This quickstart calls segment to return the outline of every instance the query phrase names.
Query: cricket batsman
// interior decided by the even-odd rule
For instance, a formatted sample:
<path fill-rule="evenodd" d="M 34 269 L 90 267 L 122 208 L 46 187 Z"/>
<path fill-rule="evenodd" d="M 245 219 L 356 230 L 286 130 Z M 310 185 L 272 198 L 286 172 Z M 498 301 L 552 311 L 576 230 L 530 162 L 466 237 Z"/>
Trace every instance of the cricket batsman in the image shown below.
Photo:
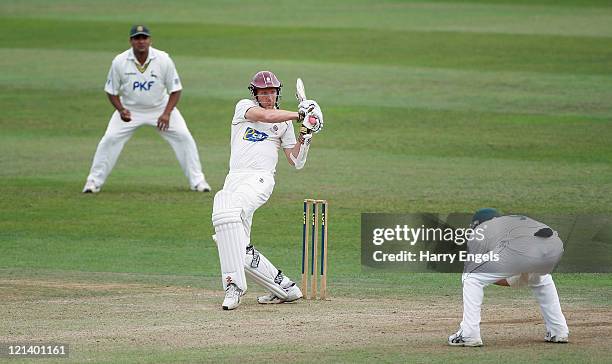
<path fill-rule="evenodd" d="M 306 162 L 311 140 L 313 133 L 317 133 L 323 128 L 323 116 L 319 106 L 313 99 L 300 102 L 297 112 L 279 109 L 282 85 L 278 78 L 270 71 L 259 71 L 253 77 L 249 86 L 252 98 L 240 100 L 236 105 L 231 125 L 231 145 L 230 168 L 222 189 L 215 195 L 212 216 L 212 221 L 215 231 L 213 238 L 217 244 L 222 274 L 222 280 L 225 296 L 222 306 L 223 310 L 233 310 L 239 306 L 241 297 L 247 290 L 246 274 L 269 291 L 268 295 L 257 297 L 260 304 L 274 304 L 294 301 L 302 298 L 302 293 L 297 285 L 272 264 L 269 260 L 251 245 L 250 232 L 254 212 L 270 198 L 275 184 L 274 174 L 278 160 L 278 151 L 282 148 L 288 163 L 298 169 L 303 168 Z M 292 123 L 293 119 L 302 122 L 297 141 Z"/>
<path fill-rule="evenodd" d="M 86 183 L 82 193 L 98 193 L 112 170 L 125 144 L 139 127 L 144 126 L 157 127 L 159 133 L 172 147 L 192 190 L 199 192 L 207 192 L 211 190 L 203 174 L 196 144 L 180 112 L 176 107 L 181 95 L 182 85 L 173 61 L 166 52 L 151 47 L 152 42 L 149 29 L 143 25 L 134 25 L 130 31 L 130 40 L 131 48 L 115 57 L 110 68 L 104 89 L 111 104 L 115 108 L 104 135 L 98 145 Z"/>
<path fill-rule="evenodd" d="M 517 215 L 501 216 L 497 210 L 491 208 L 479 209 L 473 216 L 471 227 L 475 229 L 481 229 L 483 239 L 474 238 L 468 241 L 468 252 L 478 254 L 491 252 L 498 255 L 499 259 L 478 264 L 474 262 L 465 262 L 463 277 L 463 319 L 457 332 L 448 338 L 448 344 L 452 346 L 483 346 L 480 333 L 481 310 L 484 294 L 484 287 L 491 284 L 514 287 L 529 286 L 540 305 L 546 328 L 545 341 L 555 343 L 567 343 L 569 334 L 567 323 L 561 309 L 558 295 L 551 273 L 563 254 L 563 244 L 556 231 L 552 230 L 549 226 L 525 216 Z"/>

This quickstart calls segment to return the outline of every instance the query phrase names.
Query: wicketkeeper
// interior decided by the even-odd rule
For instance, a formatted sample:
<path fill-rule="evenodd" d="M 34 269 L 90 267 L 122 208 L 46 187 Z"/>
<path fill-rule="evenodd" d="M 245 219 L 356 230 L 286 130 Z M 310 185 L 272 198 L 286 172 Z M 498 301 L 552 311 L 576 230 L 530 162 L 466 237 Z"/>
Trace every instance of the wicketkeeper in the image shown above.
<path fill-rule="evenodd" d="M 492 252 L 499 255 L 499 261 L 490 261 L 479 264 L 472 262 L 466 262 L 462 276 L 463 288 L 463 319 L 457 332 L 448 338 L 448 344 L 454 346 L 483 346 L 480 333 L 481 310 L 484 294 L 484 287 L 491 284 L 514 287 L 529 286 L 539 303 L 546 327 L 545 341 L 556 343 L 568 343 L 569 329 L 561 309 L 558 295 L 551 273 L 563 254 L 563 244 L 556 231 L 552 230 L 549 226 L 525 216 L 517 215 L 501 216 L 496 209 L 486 208 L 477 211 L 472 219 L 472 228 L 482 230 L 483 239 L 471 239 L 468 243 L 468 252 L 478 254 Z"/>

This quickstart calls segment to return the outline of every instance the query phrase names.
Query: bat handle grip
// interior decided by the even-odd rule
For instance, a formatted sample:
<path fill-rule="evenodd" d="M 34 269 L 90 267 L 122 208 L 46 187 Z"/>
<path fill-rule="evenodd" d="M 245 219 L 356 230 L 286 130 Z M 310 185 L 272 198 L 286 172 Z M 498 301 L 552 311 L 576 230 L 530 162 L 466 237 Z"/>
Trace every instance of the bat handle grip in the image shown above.
<path fill-rule="evenodd" d="M 302 125 L 300 128 L 300 134 L 306 135 L 308 134 L 312 134 L 312 130 Z"/>

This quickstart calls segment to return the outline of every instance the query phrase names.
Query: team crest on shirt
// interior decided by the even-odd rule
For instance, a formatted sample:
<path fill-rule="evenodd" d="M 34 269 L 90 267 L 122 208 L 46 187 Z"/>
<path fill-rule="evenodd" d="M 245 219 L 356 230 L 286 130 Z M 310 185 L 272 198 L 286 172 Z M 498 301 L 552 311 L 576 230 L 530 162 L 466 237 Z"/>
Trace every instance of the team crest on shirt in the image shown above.
<path fill-rule="evenodd" d="M 266 130 L 270 131 L 272 134 L 277 135 L 278 135 L 279 129 L 279 128 L 275 123 L 274 125 Z"/>
<path fill-rule="evenodd" d="M 255 142 L 259 142 L 267 139 L 269 135 L 265 133 L 254 129 L 248 126 L 243 137 L 243 139 L 248 141 Z"/>

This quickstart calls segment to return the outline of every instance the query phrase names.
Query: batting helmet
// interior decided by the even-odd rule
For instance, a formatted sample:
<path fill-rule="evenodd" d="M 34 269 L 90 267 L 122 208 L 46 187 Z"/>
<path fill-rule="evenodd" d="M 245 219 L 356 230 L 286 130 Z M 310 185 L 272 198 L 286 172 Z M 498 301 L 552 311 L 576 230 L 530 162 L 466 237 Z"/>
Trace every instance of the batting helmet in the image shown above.
<path fill-rule="evenodd" d="M 483 208 L 476 211 L 472 218 L 472 222 L 470 226 L 472 228 L 474 228 L 480 224 L 487 221 L 492 219 L 495 217 L 500 217 L 501 215 L 498 210 L 497 210 L 493 208 Z"/>
<path fill-rule="evenodd" d="M 277 89 L 277 94 L 275 103 L 275 107 L 278 109 L 281 96 L 282 82 L 277 78 L 275 74 L 269 71 L 258 71 L 253 77 L 248 88 L 250 91 L 255 101 L 259 103 L 256 96 L 256 90 L 263 88 L 268 88 L 272 87 Z"/>

